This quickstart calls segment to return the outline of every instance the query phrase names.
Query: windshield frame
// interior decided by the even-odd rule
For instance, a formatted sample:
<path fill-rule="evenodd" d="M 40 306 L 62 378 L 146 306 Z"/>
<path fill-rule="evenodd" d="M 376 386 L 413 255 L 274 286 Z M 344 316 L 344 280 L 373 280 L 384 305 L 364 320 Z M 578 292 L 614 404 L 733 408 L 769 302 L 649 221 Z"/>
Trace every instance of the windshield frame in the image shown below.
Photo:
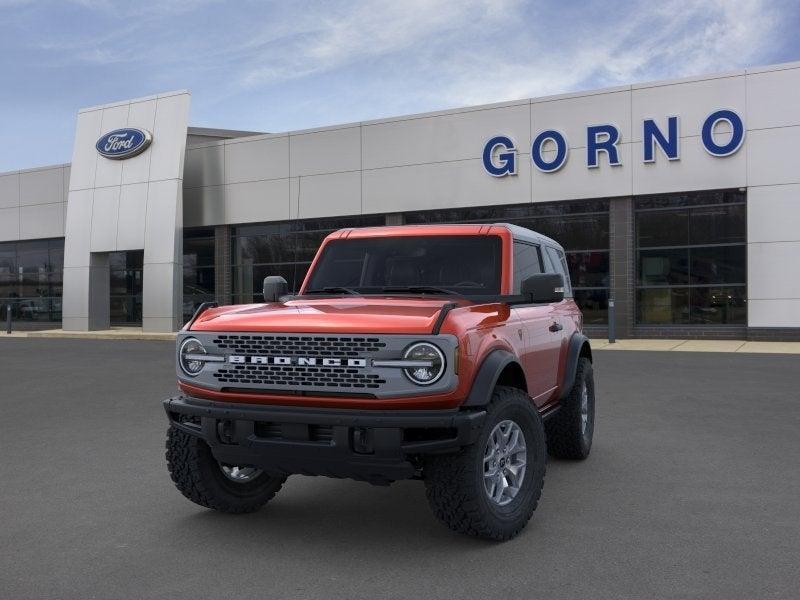
<path fill-rule="evenodd" d="M 375 296 L 429 299 L 433 297 L 454 299 L 461 298 L 489 298 L 508 293 L 510 288 L 509 261 L 509 248 L 513 238 L 507 228 L 491 227 L 489 231 L 473 232 L 459 229 L 460 226 L 445 226 L 440 229 L 434 230 L 421 230 L 411 226 L 407 230 L 391 235 L 361 235 L 339 236 L 337 232 L 325 239 L 319 249 L 296 296 L 305 296 L 306 298 Z M 428 238 L 450 237 L 465 238 L 473 237 L 480 238 L 494 237 L 499 238 L 498 293 L 479 293 L 472 293 L 468 288 L 456 288 L 450 289 L 443 285 L 441 291 L 434 290 L 435 286 L 424 284 L 406 286 L 398 285 L 376 286 L 355 286 L 356 294 L 341 292 L 327 292 L 310 289 L 312 279 L 328 249 L 329 244 L 363 241 L 375 238 L 396 238 L 400 239 L 409 237 Z M 420 291 L 402 289 L 400 288 L 428 288 Z M 393 227 L 395 232 L 402 227 Z"/>

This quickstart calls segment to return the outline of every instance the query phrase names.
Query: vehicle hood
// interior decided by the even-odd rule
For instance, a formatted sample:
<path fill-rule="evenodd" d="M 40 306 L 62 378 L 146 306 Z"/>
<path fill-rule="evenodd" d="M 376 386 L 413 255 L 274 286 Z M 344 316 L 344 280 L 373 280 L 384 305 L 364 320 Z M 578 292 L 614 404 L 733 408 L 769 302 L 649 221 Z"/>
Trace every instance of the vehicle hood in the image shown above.
<path fill-rule="evenodd" d="M 243 332 L 328 333 L 398 333 L 423 334 L 431 332 L 443 305 L 454 301 L 460 304 L 468 302 L 441 298 L 400 298 L 339 297 L 332 299 L 315 299 L 291 300 L 284 302 L 220 307 L 206 310 L 189 328 L 198 331 Z"/>

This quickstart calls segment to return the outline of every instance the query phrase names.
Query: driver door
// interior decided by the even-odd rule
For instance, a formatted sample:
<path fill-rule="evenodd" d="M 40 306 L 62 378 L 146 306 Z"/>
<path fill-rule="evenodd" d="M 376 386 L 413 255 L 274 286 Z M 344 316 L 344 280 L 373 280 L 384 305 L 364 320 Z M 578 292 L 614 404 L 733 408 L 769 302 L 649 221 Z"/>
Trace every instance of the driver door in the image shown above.
<path fill-rule="evenodd" d="M 522 343 L 520 351 L 520 357 L 527 381 L 529 395 L 533 398 L 537 406 L 542 406 L 548 401 L 556 389 L 558 373 L 561 338 L 558 331 L 551 331 L 554 320 L 554 307 L 549 304 L 519 304 L 512 309 L 518 318 L 522 334 Z M 513 274 L 513 293 L 519 294 L 523 280 L 533 274 L 547 272 L 545 265 L 550 265 L 543 260 L 540 247 L 536 245 L 514 240 Z"/>

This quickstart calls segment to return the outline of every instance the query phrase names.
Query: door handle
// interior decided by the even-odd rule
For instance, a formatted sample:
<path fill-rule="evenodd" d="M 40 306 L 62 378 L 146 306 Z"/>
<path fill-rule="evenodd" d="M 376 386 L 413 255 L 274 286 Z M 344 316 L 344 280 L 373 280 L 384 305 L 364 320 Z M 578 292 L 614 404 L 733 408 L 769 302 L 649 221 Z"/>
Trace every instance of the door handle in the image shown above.
<path fill-rule="evenodd" d="M 556 322 L 555 322 L 550 325 L 549 330 L 549 331 L 553 332 L 557 332 L 563 329 L 563 327 L 560 323 Z"/>

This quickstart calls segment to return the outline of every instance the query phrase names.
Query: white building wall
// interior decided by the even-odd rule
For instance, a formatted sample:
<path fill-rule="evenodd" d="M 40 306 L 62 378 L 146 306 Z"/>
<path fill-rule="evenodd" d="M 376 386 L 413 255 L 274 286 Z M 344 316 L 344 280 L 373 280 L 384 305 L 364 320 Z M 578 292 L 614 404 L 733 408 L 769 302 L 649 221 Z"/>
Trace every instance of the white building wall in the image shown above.
<path fill-rule="evenodd" d="M 782 67 L 749 71 L 747 75 L 747 121 L 749 138 L 746 142 L 748 192 L 748 324 L 752 327 L 800 327 L 800 205 L 800 86 L 800 70 L 795 64 Z"/>
<path fill-rule="evenodd" d="M 187 150 L 185 225 L 190 226 L 239 223 L 354 214 L 387 213 L 438 208 L 537 202 L 728 188 L 748 188 L 748 229 L 749 325 L 753 327 L 800 327 L 800 261 L 785 260 L 800 250 L 800 157 L 800 62 L 777 66 L 453 110 L 303 131 L 228 140 Z M 712 111 L 723 108 L 735 110 L 745 121 L 746 135 L 743 147 L 730 157 L 718 158 L 706 153 L 699 136 L 703 122 Z M 680 117 L 680 160 L 670 161 L 657 149 L 654 163 L 643 163 L 642 120 L 653 117 L 665 131 L 667 116 Z M 532 167 L 529 147 L 536 134 L 544 128 L 563 131 L 569 143 L 568 163 L 556 173 L 543 173 Z M 620 132 L 619 152 L 622 165 L 612 167 L 601 153 L 599 169 L 586 168 L 586 126 L 607 123 L 616 124 Z M 483 171 L 481 156 L 485 140 L 500 133 L 514 139 L 518 152 L 518 175 L 494 178 Z M 716 130 L 721 143 L 730 132 L 723 126 Z"/>
<path fill-rule="evenodd" d="M 65 221 L 68 179 L 70 171 L 69 164 L 52 166 L 0 174 L 0 241 L 13 241 L 64 237 Z"/>
<path fill-rule="evenodd" d="M 144 250 L 143 285 L 143 327 L 145 331 L 173 331 L 180 327 L 182 319 L 182 231 L 183 226 L 182 185 L 190 94 L 181 91 L 80 110 L 78 116 L 69 187 L 69 202 L 66 221 L 63 302 L 63 328 L 69 330 L 103 329 L 109 327 L 109 278 L 108 253 L 117 251 Z M 113 160 L 101 157 L 94 147 L 103 133 L 124 127 L 136 127 L 150 131 L 154 137 L 151 146 L 140 155 L 124 160 Z"/>

